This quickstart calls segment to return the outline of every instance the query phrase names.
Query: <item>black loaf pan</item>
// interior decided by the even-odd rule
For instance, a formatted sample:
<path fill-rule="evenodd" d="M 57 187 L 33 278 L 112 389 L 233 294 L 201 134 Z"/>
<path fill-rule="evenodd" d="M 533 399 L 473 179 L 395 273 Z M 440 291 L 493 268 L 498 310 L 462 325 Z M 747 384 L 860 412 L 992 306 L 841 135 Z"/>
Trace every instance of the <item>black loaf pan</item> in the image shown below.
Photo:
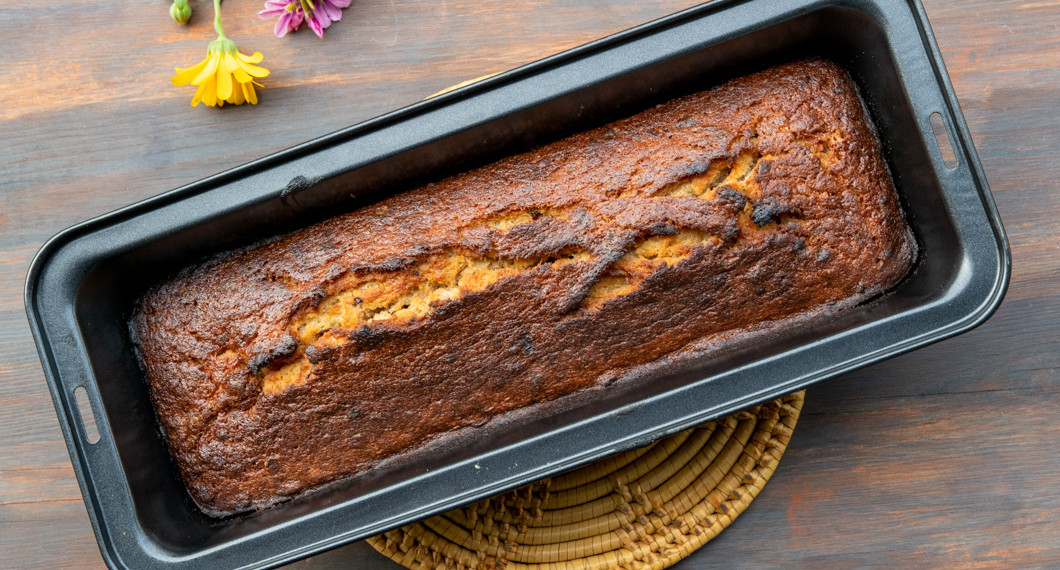
<path fill-rule="evenodd" d="M 670 16 L 344 130 L 70 228 L 46 243 L 32 265 L 26 287 L 27 311 L 87 509 L 105 560 L 112 566 L 136 568 L 209 568 L 274 566 L 380 532 L 567 469 L 969 329 L 985 320 L 1000 303 L 1009 278 L 1010 258 L 1002 227 L 921 5 L 893 0 L 789 0 L 781 2 L 719 1 Z M 496 437 L 359 477 L 350 483 L 253 514 L 225 519 L 209 519 L 192 503 L 165 446 L 127 332 L 126 321 L 137 298 L 153 283 L 202 257 L 293 229 L 392 194 L 642 110 L 659 102 L 782 62 L 807 57 L 826 57 L 846 68 L 859 86 L 921 249 L 914 272 L 889 295 L 842 314 L 838 321 L 777 336 L 708 360 L 678 374 L 638 383 L 538 421 L 513 426 Z M 932 112 L 943 118 L 958 161 L 954 169 L 945 166 L 930 125 Z M 76 387 L 85 387 L 101 438 L 90 444 L 73 396 Z"/>

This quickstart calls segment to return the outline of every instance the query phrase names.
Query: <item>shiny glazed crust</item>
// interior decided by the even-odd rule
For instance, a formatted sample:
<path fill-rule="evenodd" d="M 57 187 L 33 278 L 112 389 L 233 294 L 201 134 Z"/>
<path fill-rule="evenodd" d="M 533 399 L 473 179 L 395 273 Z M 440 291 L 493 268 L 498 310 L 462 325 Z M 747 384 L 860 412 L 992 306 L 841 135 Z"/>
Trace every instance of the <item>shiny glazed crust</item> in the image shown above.
<path fill-rule="evenodd" d="M 483 425 L 510 412 L 610 383 L 664 360 L 671 363 L 696 350 L 721 348 L 736 335 L 771 331 L 780 325 L 849 307 L 891 289 L 911 269 L 916 247 L 851 80 L 831 62 L 809 61 L 775 67 L 539 148 L 337 217 L 263 245 L 233 253 L 186 271 L 145 295 L 131 323 L 163 430 L 193 498 L 208 514 L 219 515 L 259 508 L 355 475 L 388 458 L 408 454 L 459 429 Z"/>

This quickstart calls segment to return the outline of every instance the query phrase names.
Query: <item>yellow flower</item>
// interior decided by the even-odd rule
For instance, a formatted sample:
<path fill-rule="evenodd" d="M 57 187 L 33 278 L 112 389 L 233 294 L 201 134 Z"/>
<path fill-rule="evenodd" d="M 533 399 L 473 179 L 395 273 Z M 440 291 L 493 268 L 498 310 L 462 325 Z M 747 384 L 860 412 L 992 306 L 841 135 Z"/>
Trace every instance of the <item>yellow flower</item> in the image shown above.
<path fill-rule="evenodd" d="M 269 73 L 266 68 L 256 65 L 263 60 L 263 56 L 259 51 L 249 56 L 240 53 L 235 43 L 222 36 L 209 44 L 207 57 L 195 66 L 187 68 L 176 68 L 176 74 L 170 81 L 176 86 L 191 84 L 199 87 L 190 104 L 194 107 L 201 101 L 208 106 L 222 106 L 225 102 L 239 106 L 245 102 L 257 104 L 258 100 L 254 86 L 262 87 L 253 79 L 266 77 Z"/>

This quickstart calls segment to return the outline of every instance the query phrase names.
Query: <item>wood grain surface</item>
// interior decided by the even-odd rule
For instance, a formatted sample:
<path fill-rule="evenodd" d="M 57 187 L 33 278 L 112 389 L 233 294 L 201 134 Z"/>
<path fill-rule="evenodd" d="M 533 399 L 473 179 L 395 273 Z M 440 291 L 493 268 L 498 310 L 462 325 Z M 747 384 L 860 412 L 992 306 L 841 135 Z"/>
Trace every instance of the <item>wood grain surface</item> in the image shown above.
<path fill-rule="evenodd" d="M 0 232 L 0 568 L 95 568 L 102 564 L 24 315 L 22 289 L 29 261 L 46 239 L 67 226 L 391 110 L 465 79 L 514 67 L 695 4 L 694 0 L 480 1 L 357 0 L 322 41 L 306 30 L 283 39 L 271 37 L 271 23 L 256 19 L 257 2 L 225 2 L 226 30 L 247 51 L 262 51 L 271 73 L 258 106 L 217 109 L 188 106 L 193 90 L 168 85 L 174 67 L 197 63 L 211 37 L 208 5 L 197 3 L 190 27 L 182 28 L 168 20 L 168 3 L 103 0 L 0 2 Z M 1011 241 L 1014 258 L 1012 285 L 995 317 L 971 333 L 814 386 L 786 456 L 772 481 L 743 517 L 678 568 L 793 566 L 836 568 L 879 565 L 965 567 L 1060 566 L 1060 202 L 1060 1 L 924 1 Z M 291 565 L 303 568 L 396 568 L 361 542 Z"/>

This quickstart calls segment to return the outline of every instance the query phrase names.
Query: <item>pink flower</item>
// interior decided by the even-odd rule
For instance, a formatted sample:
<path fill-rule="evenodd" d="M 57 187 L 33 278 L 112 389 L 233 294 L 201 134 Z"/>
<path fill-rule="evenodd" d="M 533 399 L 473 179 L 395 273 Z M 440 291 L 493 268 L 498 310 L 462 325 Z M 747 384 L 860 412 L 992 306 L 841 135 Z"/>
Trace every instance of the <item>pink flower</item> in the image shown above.
<path fill-rule="evenodd" d="M 353 0 L 265 0 L 265 9 L 258 13 L 263 20 L 278 16 L 274 32 L 277 37 L 282 37 L 289 32 L 297 30 L 304 20 L 318 37 L 323 37 L 323 30 L 329 27 L 332 23 L 341 19 L 343 9 L 349 6 Z"/>
<path fill-rule="evenodd" d="M 342 15 L 342 10 L 350 5 L 353 0 L 309 0 L 313 6 L 307 13 L 306 17 L 306 21 L 310 28 L 321 38 L 323 37 L 323 30 L 329 27 L 332 23 L 340 20 Z"/>
<path fill-rule="evenodd" d="M 303 21 L 304 15 L 299 0 L 265 0 L 265 9 L 257 14 L 263 19 L 268 19 L 279 15 L 274 31 L 276 37 L 283 37 L 290 31 L 294 31 L 298 29 Z"/>

